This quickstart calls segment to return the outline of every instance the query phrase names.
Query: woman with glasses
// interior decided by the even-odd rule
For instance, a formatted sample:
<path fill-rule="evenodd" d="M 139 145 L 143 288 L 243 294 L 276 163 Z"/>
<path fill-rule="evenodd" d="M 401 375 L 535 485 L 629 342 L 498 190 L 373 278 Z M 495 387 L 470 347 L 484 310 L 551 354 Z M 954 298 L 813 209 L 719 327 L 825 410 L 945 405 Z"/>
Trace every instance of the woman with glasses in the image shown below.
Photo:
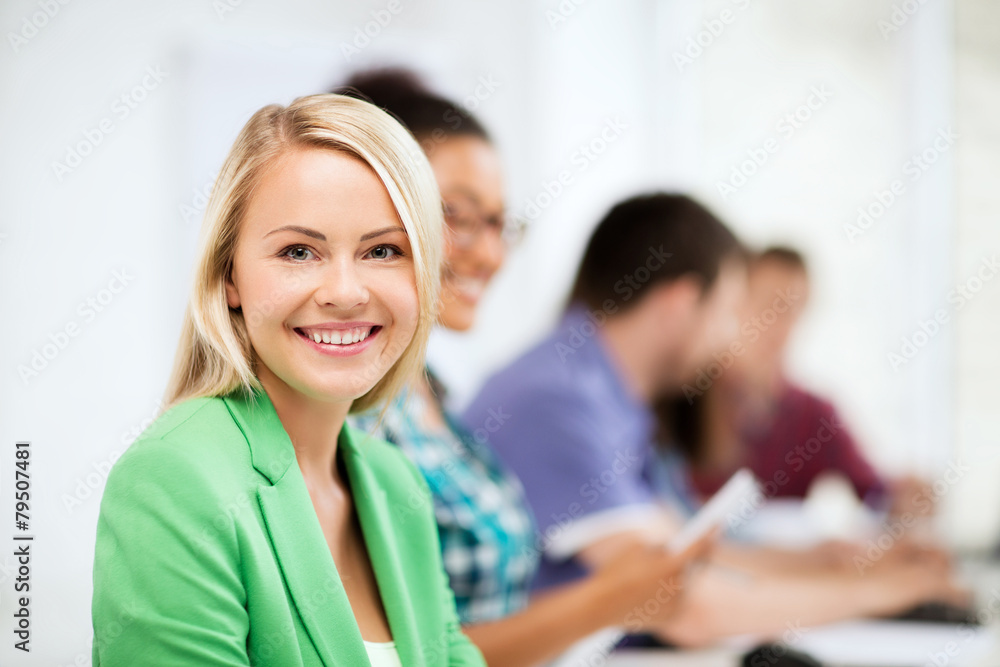
<path fill-rule="evenodd" d="M 416 515 L 429 501 L 434 507 L 445 565 L 464 631 L 482 651 L 489 665 L 536 665 L 553 658 L 584 637 L 605 627 L 626 626 L 633 631 L 645 630 L 673 614 L 678 599 L 656 600 L 655 593 L 704 547 L 702 543 L 680 557 L 659 549 L 643 549 L 621 554 L 614 562 L 582 581 L 529 600 L 530 585 L 549 536 L 538 535 L 520 483 L 497 459 L 485 444 L 476 441 L 443 407 L 444 387 L 430 369 L 411 386 L 409 395 L 394 399 L 381 414 L 371 414 L 356 421 L 360 426 L 401 447 L 427 479 L 431 498 L 413 496 L 409 506 Z M 472 327 L 477 305 L 490 280 L 501 266 L 508 248 L 519 236 L 523 226 L 505 214 L 500 158 L 484 128 L 462 108 L 427 91 L 410 72 L 383 69 L 354 76 L 339 92 L 368 100 L 390 112 L 411 131 L 427 155 L 444 200 L 446 228 L 445 258 L 439 313 L 439 324 L 455 331 Z"/>

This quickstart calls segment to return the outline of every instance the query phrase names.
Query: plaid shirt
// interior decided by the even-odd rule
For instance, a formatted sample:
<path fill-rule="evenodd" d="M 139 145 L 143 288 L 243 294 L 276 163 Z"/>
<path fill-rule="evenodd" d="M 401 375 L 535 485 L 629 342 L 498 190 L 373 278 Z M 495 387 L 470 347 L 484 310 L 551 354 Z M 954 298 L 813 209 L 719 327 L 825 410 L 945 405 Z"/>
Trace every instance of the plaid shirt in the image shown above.
<path fill-rule="evenodd" d="M 477 442 L 439 403 L 448 428 L 430 428 L 425 417 L 430 406 L 415 392 L 395 398 L 378 425 L 376 413 L 351 418 L 357 426 L 400 447 L 425 477 L 432 493 L 441 542 L 444 566 L 454 592 L 460 621 L 465 624 L 497 620 L 526 607 L 532 579 L 537 570 L 539 555 L 534 543 L 535 527 L 521 484 L 500 462 L 486 445 Z M 431 375 L 433 386 L 440 387 Z"/>

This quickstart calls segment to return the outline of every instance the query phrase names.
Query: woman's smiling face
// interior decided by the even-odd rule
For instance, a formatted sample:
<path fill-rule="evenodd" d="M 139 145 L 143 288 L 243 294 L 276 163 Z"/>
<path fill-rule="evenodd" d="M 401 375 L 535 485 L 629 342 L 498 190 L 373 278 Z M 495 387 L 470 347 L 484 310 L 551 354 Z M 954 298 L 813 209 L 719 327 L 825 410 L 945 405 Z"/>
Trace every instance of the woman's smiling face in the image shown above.
<path fill-rule="evenodd" d="M 311 400 L 349 402 L 367 393 L 398 360 L 414 335 L 420 313 L 410 242 L 384 185 L 369 165 L 345 153 L 321 148 L 295 148 L 280 156 L 260 180 L 241 222 L 231 276 L 226 288 L 229 307 L 241 307 L 257 364 L 257 374 L 265 385 L 276 379 Z"/>
<path fill-rule="evenodd" d="M 483 139 L 470 136 L 457 136 L 438 143 L 428 155 L 437 182 L 448 208 L 459 213 L 459 217 L 474 221 L 481 220 L 491 222 L 464 246 L 456 243 L 458 229 L 453 228 L 455 221 L 449 221 L 450 233 L 446 235 L 446 265 L 443 271 L 441 297 L 439 305 L 439 321 L 445 327 L 456 330 L 467 330 L 473 326 L 477 306 L 489 282 L 502 265 L 506 251 L 499 232 L 504 220 L 503 188 L 500 161 L 495 149 Z"/>

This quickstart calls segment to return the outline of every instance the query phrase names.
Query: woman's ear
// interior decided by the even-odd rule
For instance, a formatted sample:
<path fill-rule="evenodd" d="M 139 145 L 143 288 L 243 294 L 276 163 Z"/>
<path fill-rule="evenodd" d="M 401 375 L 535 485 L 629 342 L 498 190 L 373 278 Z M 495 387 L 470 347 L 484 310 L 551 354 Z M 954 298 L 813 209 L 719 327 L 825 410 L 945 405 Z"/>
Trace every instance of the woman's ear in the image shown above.
<path fill-rule="evenodd" d="M 226 279 L 225 284 L 226 297 L 229 308 L 235 309 L 239 308 L 241 304 L 239 293 L 232 279 L 232 271 Z"/>

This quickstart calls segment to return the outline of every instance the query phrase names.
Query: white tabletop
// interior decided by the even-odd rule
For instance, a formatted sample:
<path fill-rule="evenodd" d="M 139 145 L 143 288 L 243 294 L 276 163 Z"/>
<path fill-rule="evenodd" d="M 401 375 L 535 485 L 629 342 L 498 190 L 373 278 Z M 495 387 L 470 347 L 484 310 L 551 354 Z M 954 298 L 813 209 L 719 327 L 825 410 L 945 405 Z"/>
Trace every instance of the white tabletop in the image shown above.
<path fill-rule="evenodd" d="M 962 570 L 975 595 L 975 608 L 987 625 L 982 628 L 913 622 L 859 621 L 815 628 L 803 636 L 802 645 L 791 647 L 811 653 L 829 667 L 923 667 L 936 664 L 946 664 L 950 667 L 1000 667 L 1000 562 L 964 561 Z M 609 656 L 605 664 L 610 667 L 738 667 L 743 650 L 725 647 L 714 647 L 695 651 L 641 650 L 618 651 Z"/>

